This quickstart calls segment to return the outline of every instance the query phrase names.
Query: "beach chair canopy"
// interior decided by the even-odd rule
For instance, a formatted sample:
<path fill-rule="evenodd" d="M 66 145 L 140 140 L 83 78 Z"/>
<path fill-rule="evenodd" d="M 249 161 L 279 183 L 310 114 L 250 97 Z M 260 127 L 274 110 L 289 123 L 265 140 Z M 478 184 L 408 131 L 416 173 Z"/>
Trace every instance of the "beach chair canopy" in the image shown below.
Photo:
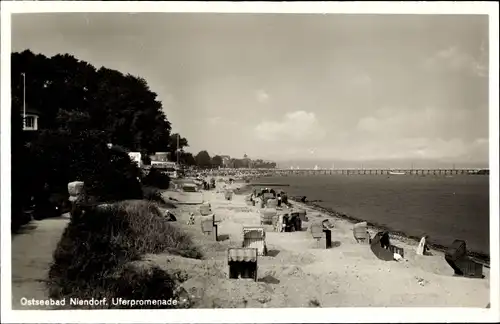
<path fill-rule="evenodd" d="M 455 261 L 462 258 L 466 256 L 467 251 L 466 250 L 466 245 L 465 241 L 461 240 L 455 240 L 452 244 L 447 250 L 445 255 L 449 259 L 453 261 Z"/>
<path fill-rule="evenodd" d="M 257 262 L 257 257 L 258 253 L 256 248 L 230 248 L 232 249 L 228 249 L 228 261 L 231 262 Z"/>
<path fill-rule="evenodd" d="M 244 227 L 243 230 L 243 235 L 245 239 L 261 239 L 265 238 L 265 233 L 266 235 L 265 229 L 262 227 L 256 226 L 254 227 Z"/>

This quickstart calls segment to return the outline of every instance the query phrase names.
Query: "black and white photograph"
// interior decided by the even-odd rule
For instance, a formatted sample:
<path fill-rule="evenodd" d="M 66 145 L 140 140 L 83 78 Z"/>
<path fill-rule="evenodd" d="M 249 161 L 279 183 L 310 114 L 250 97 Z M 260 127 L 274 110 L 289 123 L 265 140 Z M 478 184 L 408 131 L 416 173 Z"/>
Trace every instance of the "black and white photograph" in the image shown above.
<path fill-rule="evenodd" d="M 385 12 L 381 3 L 374 11 L 333 10 L 300 12 L 285 3 L 264 4 L 260 10 L 235 3 L 222 9 L 184 10 L 168 5 L 134 2 L 74 2 L 57 11 L 59 2 L 22 2 L 2 3 L 2 152 L 2 308 L 12 323 L 26 311 L 53 310 L 46 315 L 31 315 L 32 321 L 67 316 L 65 323 L 84 319 L 70 318 L 68 311 L 121 311 L 100 321 L 155 321 L 144 314 L 128 315 L 127 310 L 184 310 L 187 316 L 210 309 L 239 311 L 235 322 L 316 322 L 315 310 L 324 322 L 377 321 L 449 321 L 464 320 L 499 321 L 498 123 L 498 4 L 447 3 L 438 13 Z M 442 313 L 428 318 L 404 317 L 404 310 L 420 308 Z M 213 314 L 199 317 L 198 322 L 230 320 Z M 385 319 L 370 315 L 371 309 L 392 317 Z M 340 311 L 353 317 L 334 317 Z M 266 320 L 264 311 L 275 312 Z"/>

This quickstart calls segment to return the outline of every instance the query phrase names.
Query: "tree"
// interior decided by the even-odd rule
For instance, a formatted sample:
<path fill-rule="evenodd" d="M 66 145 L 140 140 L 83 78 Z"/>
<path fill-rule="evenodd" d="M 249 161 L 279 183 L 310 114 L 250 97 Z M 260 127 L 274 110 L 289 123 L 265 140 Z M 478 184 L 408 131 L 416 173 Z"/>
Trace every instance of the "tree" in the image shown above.
<path fill-rule="evenodd" d="M 195 158 L 196 162 L 196 165 L 201 168 L 210 168 L 211 166 L 211 158 L 208 152 L 204 150 L 198 153 Z"/>
<path fill-rule="evenodd" d="M 181 136 L 177 133 L 174 133 L 170 135 L 170 136 L 168 148 L 169 157 L 170 161 L 177 161 L 177 154 L 179 154 L 179 160 L 182 155 L 184 150 L 184 148 L 189 147 L 189 145 L 187 139 Z"/>
<path fill-rule="evenodd" d="M 185 165 L 190 166 L 194 166 L 196 165 L 196 161 L 195 158 L 192 154 L 193 153 L 185 152 L 181 152 L 180 157 L 180 162 Z"/>
<path fill-rule="evenodd" d="M 218 155 L 214 155 L 216 156 L 212 157 L 212 166 L 215 168 L 222 167 L 223 163 L 222 157 Z"/>
<path fill-rule="evenodd" d="M 74 128 L 102 131 L 108 143 L 119 144 L 130 150 L 148 154 L 169 148 L 171 126 L 163 112 L 161 103 L 157 99 L 157 94 L 152 92 L 144 79 L 102 67 L 98 70 L 91 65 L 68 54 L 58 55 L 48 58 L 40 54 L 36 55 L 29 51 L 13 53 L 11 58 L 12 106 L 14 112 L 22 111 L 23 99 L 23 72 L 26 77 L 26 103 L 28 107 L 35 108 L 41 112 L 39 125 L 41 129 L 69 129 Z"/>

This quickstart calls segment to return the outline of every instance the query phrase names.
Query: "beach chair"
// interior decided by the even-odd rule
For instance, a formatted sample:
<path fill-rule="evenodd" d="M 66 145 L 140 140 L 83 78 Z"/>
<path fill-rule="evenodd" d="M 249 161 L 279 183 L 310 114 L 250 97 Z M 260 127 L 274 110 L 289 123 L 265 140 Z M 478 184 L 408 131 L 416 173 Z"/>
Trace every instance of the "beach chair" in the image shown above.
<path fill-rule="evenodd" d="M 312 224 L 311 223 L 310 229 L 312 237 L 316 240 L 316 246 L 319 247 L 323 246 L 327 249 L 332 247 L 331 234 L 331 230 L 327 229 L 325 229 L 322 223 L 323 222 L 316 222 Z"/>
<path fill-rule="evenodd" d="M 268 199 L 266 203 L 266 207 L 269 208 L 277 208 L 278 203 L 277 199 Z"/>
<path fill-rule="evenodd" d="M 228 256 L 229 278 L 232 279 L 244 279 L 248 278 L 257 281 L 258 269 L 258 252 L 256 248 L 229 248 L 228 251 Z"/>
<path fill-rule="evenodd" d="M 232 200 L 233 192 L 232 190 L 225 190 L 224 195 L 225 195 L 225 199 L 228 200 Z"/>
<path fill-rule="evenodd" d="M 211 214 L 212 213 L 211 209 L 211 205 L 209 203 L 205 203 L 200 206 L 200 214 L 203 216 L 207 216 Z"/>
<path fill-rule="evenodd" d="M 367 222 L 361 222 L 356 224 L 355 224 L 353 228 L 353 234 L 355 239 L 357 243 L 361 243 L 368 244 L 370 243 L 370 237 L 369 233 L 367 229 Z"/>
<path fill-rule="evenodd" d="M 260 211 L 260 221 L 261 225 L 272 225 L 272 221 L 273 217 L 277 215 L 277 210 L 272 208 L 265 208 Z"/>
<path fill-rule="evenodd" d="M 201 228 L 204 235 L 212 237 L 215 240 L 213 241 L 217 241 L 218 235 L 217 226 L 214 222 L 214 219 L 212 218 L 210 219 L 206 219 L 201 221 Z"/>
<path fill-rule="evenodd" d="M 296 209 L 294 208 L 290 214 L 293 216 L 295 216 L 299 217 L 301 221 L 308 221 L 308 219 L 306 215 L 306 210 L 302 209 Z"/>
<path fill-rule="evenodd" d="M 483 265 L 474 261 L 469 257 L 467 255 L 466 245 L 465 241 L 461 240 L 455 240 L 452 244 L 447 250 L 445 254 L 445 259 L 448 264 L 452 267 L 456 276 L 461 276 L 473 278 L 484 278 L 483 273 Z"/>
<path fill-rule="evenodd" d="M 262 198 L 266 201 L 267 204 L 267 200 L 272 199 L 276 198 L 275 197 L 272 193 L 268 192 L 266 192 L 262 194 Z"/>
<path fill-rule="evenodd" d="M 265 228 L 258 226 L 244 226 L 243 229 L 243 241 L 242 248 L 256 248 L 258 255 L 265 256 L 267 253 L 267 249 L 265 241 L 266 235 Z"/>

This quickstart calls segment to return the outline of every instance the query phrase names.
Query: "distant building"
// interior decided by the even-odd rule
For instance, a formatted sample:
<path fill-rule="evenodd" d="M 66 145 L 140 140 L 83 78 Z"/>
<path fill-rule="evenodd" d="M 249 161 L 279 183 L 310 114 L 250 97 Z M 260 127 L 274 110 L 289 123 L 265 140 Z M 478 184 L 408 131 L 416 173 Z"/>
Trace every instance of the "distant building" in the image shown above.
<path fill-rule="evenodd" d="M 222 155 L 220 156 L 222 160 L 222 166 L 223 168 L 227 168 L 231 166 L 230 165 L 231 157 L 227 155 Z"/>
<path fill-rule="evenodd" d="M 37 131 L 39 128 L 39 119 L 40 113 L 38 110 L 31 108 L 27 107 L 26 109 L 26 113 L 24 121 L 23 130 L 28 131 Z M 21 108 L 20 114 L 21 112 L 21 116 L 23 116 L 24 112 Z"/>
<path fill-rule="evenodd" d="M 156 152 L 154 155 L 150 155 L 151 162 L 152 161 L 159 162 L 168 162 L 169 160 L 168 161 L 169 154 L 166 152 Z"/>

